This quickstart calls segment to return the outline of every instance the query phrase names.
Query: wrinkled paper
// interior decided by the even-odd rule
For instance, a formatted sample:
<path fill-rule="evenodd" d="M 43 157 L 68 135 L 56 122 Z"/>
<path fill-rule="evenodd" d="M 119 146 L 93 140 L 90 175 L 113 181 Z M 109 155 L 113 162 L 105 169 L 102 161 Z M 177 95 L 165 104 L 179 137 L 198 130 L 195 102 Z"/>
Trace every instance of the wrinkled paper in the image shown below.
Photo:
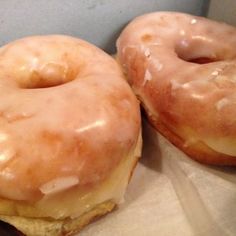
<path fill-rule="evenodd" d="M 190 159 L 166 140 L 144 121 L 144 147 L 142 156 L 127 190 L 124 203 L 120 205 L 118 209 L 86 227 L 79 235 L 82 236 L 126 236 L 130 235 L 141 236 L 236 236 L 236 168 L 228 167 L 213 167 L 200 164 Z"/>

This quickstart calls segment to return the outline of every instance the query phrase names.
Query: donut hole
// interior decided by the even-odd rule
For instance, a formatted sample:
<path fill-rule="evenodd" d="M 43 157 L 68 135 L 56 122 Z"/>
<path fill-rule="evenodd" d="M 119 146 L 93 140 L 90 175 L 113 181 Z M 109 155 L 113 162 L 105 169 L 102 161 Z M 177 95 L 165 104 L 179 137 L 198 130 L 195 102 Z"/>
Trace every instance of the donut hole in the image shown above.
<path fill-rule="evenodd" d="M 209 57 L 205 57 L 203 56 L 190 58 L 180 54 L 177 54 L 179 58 L 187 62 L 198 64 L 205 64 L 214 62 L 219 61 L 215 59 L 217 58 Z"/>
<path fill-rule="evenodd" d="M 47 63 L 41 67 L 36 70 L 31 70 L 27 75 L 23 81 L 21 78 L 20 83 L 20 87 L 22 88 L 29 89 L 46 88 L 58 86 L 62 85 L 71 81 L 75 78 L 75 73 L 66 65 L 59 64 L 55 63 Z"/>
<path fill-rule="evenodd" d="M 213 58 L 203 57 L 199 57 L 197 58 L 193 58 L 188 60 L 188 62 L 199 64 L 204 64 L 211 63 L 217 61 Z"/>
<path fill-rule="evenodd" d="M 20 87 L 24 89 L 34 89 L 47 88 L 59 86 L 65 83 L 53 81 L 48 81 L 41 78 L 38 78 L 36 82 L 36 80 L 29 82 L 31 83 L 21 85 Z"/>
<path fill-rule="evenodd" d="M 216 54 L 208 44 L 208 43 L 203 42 L 203 40 L 188 40 L 190 41 L 185 40 L 181 40 L 176 46 L 175 48 L 175 52 L 180 59 L 187 62 L 191 63 L 202 64 L 212 63 L 220 60 L 221 59 L 217 58 Z"/>

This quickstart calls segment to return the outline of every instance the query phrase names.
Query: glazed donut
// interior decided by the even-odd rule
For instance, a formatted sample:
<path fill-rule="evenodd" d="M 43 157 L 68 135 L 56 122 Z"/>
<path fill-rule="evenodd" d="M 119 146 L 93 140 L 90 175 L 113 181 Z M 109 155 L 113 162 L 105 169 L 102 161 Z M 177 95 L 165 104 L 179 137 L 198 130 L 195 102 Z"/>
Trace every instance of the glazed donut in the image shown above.
<path fill-rule="evenodd" d="M 43 235 L 68 235 L 78 231 L 95 217 L 102 215 L 112 210 L 122 199 L 130 177 L 139 156 L 141 147 L 139 103 L 125 79 L 120 67 L 113 58 L 94 46 L 82 40 L 68 36 L 52 35 L 50 36 L 34 36 L 18 40 L 0 48 L 0 175 L 0 220 L 7 222 L 28 236 Z"/>
<path fill-rule="evenodd" d="M 236 165 L 236 44 L 236 29 L 231 26 L 204 18 L 181 13 L 167 12 L 157 12 L 141 16 L 133 20 L 122 32 L 117 42 L 118 58 L 128 76 L 129 81 L 140 100 L 152 125 L 169 140 L 192 158 L 202 163 L 224 165 Z"/>

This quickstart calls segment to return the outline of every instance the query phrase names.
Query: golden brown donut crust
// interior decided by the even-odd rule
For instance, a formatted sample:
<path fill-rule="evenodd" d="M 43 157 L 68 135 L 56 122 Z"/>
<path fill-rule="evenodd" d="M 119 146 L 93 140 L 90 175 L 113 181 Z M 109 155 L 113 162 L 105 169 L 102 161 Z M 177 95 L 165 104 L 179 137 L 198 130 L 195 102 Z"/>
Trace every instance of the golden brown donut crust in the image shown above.
<path fill-rule="evenodd" d="M 199 162 L 206 164 L 217 165 L 236 165 L 236 158 L 231 156 L 222 154 L 215 151 L 209 147 L 204 143 L 200 141 L 197 142 L 192 144 L 186 145 L 185 146 L 185 141 L 179 136 L 175 133 L 170 130 L 172 129 L 169 129 L 162 123 L 158 121 L 154 118 L 151 116 L 148 117 L 149 120 L 151 125 L 156 129 L 173 144 L 177 147 L 179 148 L 192 158 Z"/>
<path fill-rule="evenodd" d="M 111 201 L 107 201 L 98 205 L 88 212 L 85 213 L 81 216 L 77 218 L 73 219 L 55 220 L 35 218 L 31 218 L 16 216 L 7 216 L 1 215 L 0 220 L 8 223 L 12 225 L 27 236 L 65 236 L 72 235 L 80 231 L 87 225 L 93 221 L 97 218 L 102 216 L 110 212 L 115 208 L 116 204 Z"/>
<path fill-rule="evenodd" d="M 127 74 L 130 83 L 135 93 L 141 101 L 149 120 L 155 128 L 174 144 L 191 157 L 199 162 L 216 165 L 236 165 L 236 91 L 235 77 L 236 73 L 236 28 L 225 24 L 204 18 L 182 13 L 172 12 L 154 12 L 136 18 L 124 29 L 117 41 L 118 60 Z"/>

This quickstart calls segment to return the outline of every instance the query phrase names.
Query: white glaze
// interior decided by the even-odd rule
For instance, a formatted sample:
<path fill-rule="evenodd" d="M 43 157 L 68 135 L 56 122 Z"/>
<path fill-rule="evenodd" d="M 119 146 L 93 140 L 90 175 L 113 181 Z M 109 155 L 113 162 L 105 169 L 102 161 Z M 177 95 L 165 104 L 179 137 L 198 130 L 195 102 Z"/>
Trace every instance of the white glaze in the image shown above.
<path fill-rule="evenodd" d="M 50 180 L 49 182 L 45 183 L 41 186 L 39 188 L 42 193 L 46 195 L 50 194 L 54 194 L 63 191 L 76 185 L 79 183 L 79 180 L 77 176 L 68 176 L 66 177 L 59 177 L 55 179 Z"/>

